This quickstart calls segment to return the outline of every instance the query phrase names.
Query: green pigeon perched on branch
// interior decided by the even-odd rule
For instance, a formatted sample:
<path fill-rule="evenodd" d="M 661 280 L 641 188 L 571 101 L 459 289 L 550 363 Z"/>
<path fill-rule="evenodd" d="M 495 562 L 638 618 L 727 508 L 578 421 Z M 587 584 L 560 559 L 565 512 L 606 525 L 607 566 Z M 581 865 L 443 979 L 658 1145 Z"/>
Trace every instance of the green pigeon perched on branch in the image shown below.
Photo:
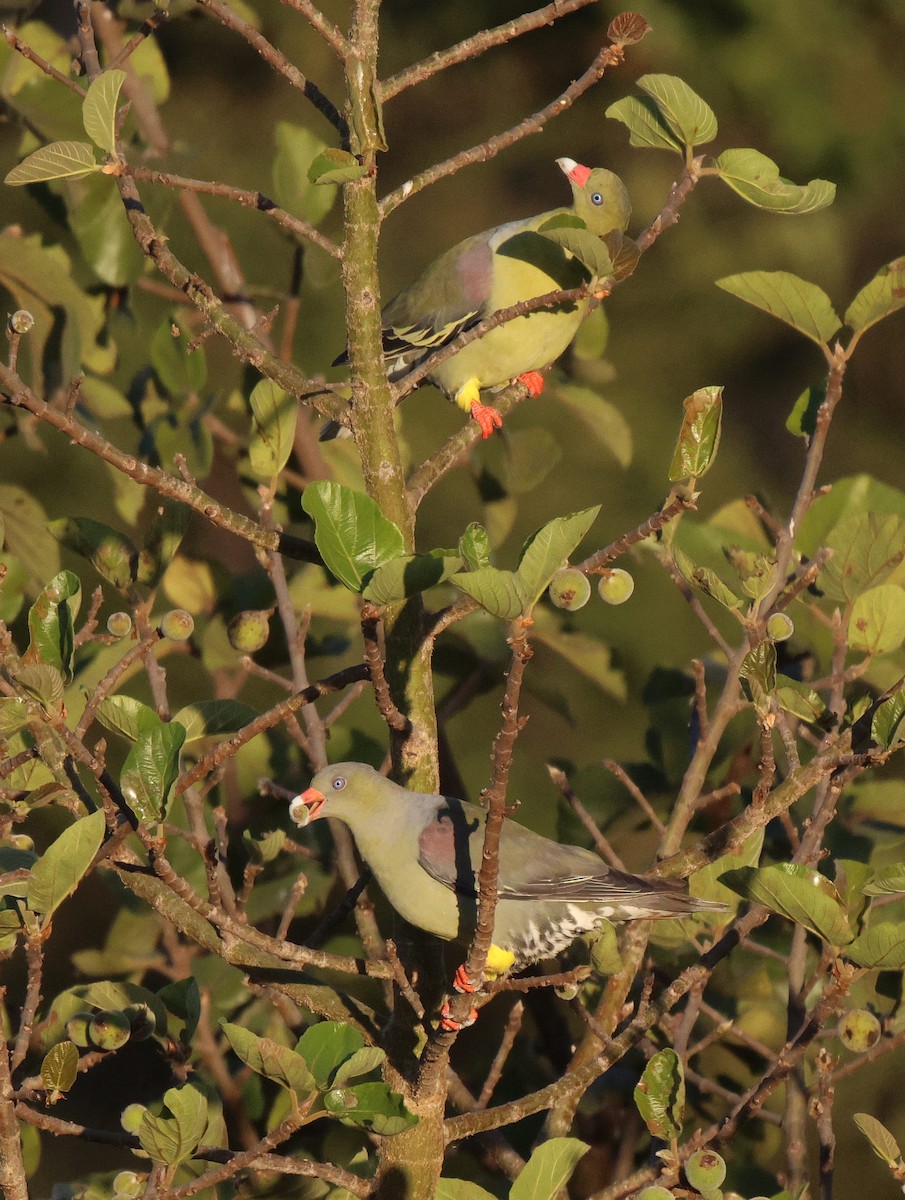
<path fill-rule="evenodd" d="M 390 903 L 407 922 L 440 938 L 468 945 L 474 932 L 477 913 L 477 879 L 482 857 L 486 810 L 454 798 L 405 790 L 362 763 L 339 763 L 317 772 L 309 788 L 290 802 L 290 816 L 299 826 L 324 816 L 336 817 L 350 828 L 360 852 Z M 645 918 L 683 916 L 699 910 L 725 911 L 725 905 L 689 896 L 680 885 L 616 871 L 588 849 L 554 842 L 506 819 L 502 828 L 499 857 L 498 902 L 495 910 L 492 945 L 485 974 L 492 976 L 554 955 L 604 919 L 616 922 Z M 461 990 L 470 990 L 467 982 L 457 973 Z"/>
<path fill-rule="evenodd" d="M 411 284 L 386 305 L 382 313 L 384 354 L 390 380 L 398 381 L 427 360 L 429 356 L 494 313 L 556 290 L 572 290 L 591 280 L 591 270 L 555 237 L 565 228 L 582 226 L 598 239 L 626 230 L 631 211 L 630 198 L 620 178 L 604 168 L 590 169 L 567 157 L 555 160 L 572 185 L 573 207 L 552 210 L 531 218 L 508 223 L 467 238 L 442 254 Z M 520 379 L 534 396 L 543 391 L 541 370 L 556 360 L 573 340 L 588 309 L 589 297 L 524 314 L 492 329 L 435 367 L 426 378 L 478 422 L 485 439 L 503 423 L 498 410 L 480 401 L 481 389 L 495 389 Z M 321 437 L 335 436 L 339 427 L 331 421 Z M 347 361 L 344 353 L 335 362 Z"/>

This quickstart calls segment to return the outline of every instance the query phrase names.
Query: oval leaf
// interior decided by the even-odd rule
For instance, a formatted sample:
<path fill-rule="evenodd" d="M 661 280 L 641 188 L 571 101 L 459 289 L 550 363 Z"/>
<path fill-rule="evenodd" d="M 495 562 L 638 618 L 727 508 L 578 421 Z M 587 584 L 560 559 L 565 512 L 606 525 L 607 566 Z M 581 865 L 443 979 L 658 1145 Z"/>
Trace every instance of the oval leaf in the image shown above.
<path fill-rule="evenodd" d="M 606 117 L 619 121 L 629 129 L 629 140 L 631 147 L 661 149 L 682 153 L 683 146 L 680 140 L 673 134 L 653 100 L 648 98 L 624 97 L 609 106 L 605 111 Z"/>
<path fill-rule="evenodd" d="M 316 225 L 327 215 L 335 201 L 336 188 L 327 184 L 316 186 L 309 177 L 309 168 L 315 158 L 327 149 L 327 144 L 305 127 L 280 120 L 275 129 L 277 151 L 273 163 L 272 173 L 276 199 L 286 211 Z"/>
<path fill-rule="evenodd" d="M 154 721 L 142 721 L 138 737 L 126 757 L 120 779 L 121 790 L 126 801 L 141 822 L 154 822 L 162 820 L 165 816 L 171 796 L 171 791 L 179 772 L 179 754 L 185 739 L 185 728 L 176 722 L 163 723 L 154 713 Z"/>
<path fill-rule="evenodd" d="M 550 521 L 529 538 L 522 549 L 517 574 L 519 586 L 530 609 L 549 585 L 555 573 L 569 557 L 587 533 L 600 512 L 600 505 Z"/>
<path fill-rule="evenodd" d="M 845 947 L 845 955 L 860 966 L 888 970 L 902 970 L 905 966 L 905 926 L 897 923 L 883 922 L 866 930 Z"/>
<path fill-rule="evenodd" d="M 259 382 L 251 392 L 252 426 L 249 447 L 249 458 L 252 471 L 258 479 L 271 481 L 284 467 L 293 448 L 297 419 L 298 405 L 296 399 L 267 378 Z"/>
<path fill-rule="evenodd" d="M 378 567 L 403 554 L 405 549 L 403 535 L 395 524 L 383 516 L 377 504 L 369 497 L 346 486 L 325 481 L 309 484 L 302 495 L 302 507 L 315 521 L 315 541 L 327 567 L 336 578 L 353 592 L 360 592 Z"/>
<path fill-rule="evenodd" d="M 634 1092 L 635 1105 L 653 1136 L 669 1142 L 681 1136 L 684 1119 L 685 1101 L 685 1085 L 682 1064 L 677 1053 L 670 1047 L 652 1055 Z"/>
<path fill-rule="evenodd" d="M 780 177 L 779 166 L 759 151 L 749 148 L 735 148 L 723 152 L 715 161 L 721 177 L 727 185 L 749 203 L 757 207 L 780 213 L 799 214 L 813 212 L 830 205 L 835 197 L 836 185 L 826 180 L 814 179 L 806 185 L 796 185 Z"/>
<path fill-rule="evenodd" d="M 87 134 L 97 146 L 111 154 L 115 154 L 116 142 L 116 112 L 120 91 L 126 78 L 125 71 L 116 68 L 105 71 L 96 77 L 90 85 L 82 105 L 82 119 Z"/>
<path fill-rule="evenodd" d="M 66 1040 L 54 1046 L 44 1057 L 40 1072 L 42 1084 L 49 1093 L 60 1093 L 68 1091 L 76 1081 L 79 1053 L 73 1042 Z"/>
<path fill-rule="evenodd" d="M 590 1148 L 588 1144 L 575 1138 L 557 1137 L 550 1139 L 535 1149 L 513 1184 L 509 1194 L 509 1200 L 555 1200 L 570 1179 L 577 1164 Z"/>
<path fill-rule="evenodd" d="M 855 1123 L 868 1140 L 875 1153 L 891 1167 L 896 1166 L 901 1158 L 901 1151 L 895 1138 L 885 1126 L 877 1118 L 865 1113 L 855 1113 L 854 1118 Z"/>
<path fill-rule="evenodd" d="M 28 907 L 33 912 L 49 917 L 63 901 L 74 892 L 85 875 L 102 843 L 105 830 L 104 811 L 99 810 L 71 824 L 47 849 L 32 869 L 27 892 Z"/>
<path fill-rule="evenodd" d="M 857 293 L 845 314 L 845 323 L 857 332 L 862 332 L 885 317 L 905 306 L 905 257 L 900 257 L 883 267 L 871 281 Z"/>
<path fill-rule="evenodd" d="M 905 640 L 905 589 L 893 584 L 884 584 L 867 590 L 857 597 L 853 605 L 848 630 L 849 643 L 852 649 L 863 651 L 870 654 L 886 654 L 898 649 Z"/>
<path fill-rule="evenodd" d="M 299 1053 L 268 1038 L 259 1036 L 240 1026 L 221 1020 L 221 1026 L 230 1045 L 240 1060 L 257 1073 L 276 1082 L 297 1093 L 306 1094 L 316 1089 L 316 1082 L 305 1060 Z"/>
<path fill-rule="evenodd" d="M 418 1118 L 406 1108 L 402 1096 L 392 1091 L 386 1083 L 376 1082 L 332 1089 L 323 1096 L 325 1108 L 347 1125 L 362 1128 L 386 1136 L 398 1134 L 417 1124 Z"/>
<path fill-rule="evenodd" d="M 697 390 L 683 401 L 684 415 L 668 477 L 672 481 L 684 480 L 690 477 L 697 478 L 704 474 L 710 467 L 718 449 L 721 431 L 722 401 L 723 387 L 712 385 Z"/>
<path fill-rule="evenodd" d="M 785 271 L 751 271 L 728 276 L 716 281 L 717 286 L 788 324 L 821 346 L 825 346 L 837 331 L 841 323 L 826 293 L 816 285 Z"/>
<path fill-rule="evenodd" d="M 783 863 L 760 868 L 747 867 L 727 872 L 721 876 L 720 882 L 745 898 L 761 903 L 773 911 L 809 929 L 833 946 L 847 946 L 854 939 L 843 908 L 830 881 L 809 866 Z"/>
<path fill-rule="evenodd" d="M 49 144 L 30 155 L 6 175 L 4 182 L 11 186 L 18 186 L 56 179 L 80 177 L 100 170 L 102 165 L 96 162 L 93 149 L 90 144 L 71 141 L 64 141 Z"/>
<path fill-rule="evenodd" d="M 30 609 L 28 618 L 30 642 L 22 661 L 29 663 L 39 663 L 56 668 L 69 680 L 72 676 L 72 660 L 75 634 L 74 625 L 81 603 L 81 582 L 73 572 L 62 571 L 52 579 L 42 591 Z"/>
<path fill-rule="evenodd" d="M 463 567 L 462 557 L 446 555 L 440 550 L 429 554 L 403 556 L 381 566 L 371 575 L 362 593 L 363 597 L 381 606 L 397 602 L 424 591 L 443 582 Z"/>
<path fill-rule="evenodd" d="M 682 144 L 690 148 L 708 143 L 716 136 L 718 128 L 715 116 L 711 108 L 680 77 L 664 74 L 647 74 L 637 79 L 637 84 L 655 103 L 666 125 Z"/>
<path fill-rule="evenodd" d="M 832 530 L 824 543 L 834 553 L 819 574 L 819 588 L 833 600 L 853 601 L 867 589 L 882 582 L 905 556 L 905 520 L 895 513 L 882 514 L 866 511 L 845 516 Z"/>
<path fill-rule="evenodd" d="M 504 620 L 515 620 L 530 608 L 521 589 L 519 578 L 514 572 L 502 570 L 492 567 L 486 567 L 475 571 L 453 575 L 450 579 L 451 583 L 473 599 L 490 613 Z"/>

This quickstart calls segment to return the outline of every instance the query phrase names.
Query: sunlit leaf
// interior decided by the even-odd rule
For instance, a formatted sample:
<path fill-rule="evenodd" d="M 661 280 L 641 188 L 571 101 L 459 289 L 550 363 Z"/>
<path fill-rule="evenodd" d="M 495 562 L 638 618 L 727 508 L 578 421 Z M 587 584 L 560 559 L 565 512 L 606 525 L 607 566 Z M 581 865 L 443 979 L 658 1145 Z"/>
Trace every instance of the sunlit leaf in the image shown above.
<path fill-rule="evenodd" d="M 85 129 L 88 135 L 97 146 L 111 154 L 115 154 L 116 144 L 116 134 L 115 123 L 120 91 L 126 78 L 126 73 L 120 69 L 115 68 L 104 71 L 91 82 L 82 105 L 82 117 Z"/>
<path fill-rule="evenodd" d="M 53 667 L 64 675 L 67 680 L 71 679 L 75 632 L 74 625 L 81 604 L 81 582 L 73 572 L 62 571 L 47 584 L 31 607 L 28 620 L 30 636 L 29 646 L 23 658 L 27 664 L 38 663 Z"/>
<path fill-rule="evenodd" d="M 724 151 L 716 160 L 716 166 L 724 182 L 745 200 L 755 206 L 775 212 L 793 215 L 815 212 L 831 204 L 835 198 L 836 184 L 817 178 L 804 185 L 796 185 L 780 177 L 777 164 L 757 150 L 749 148 L 736 148 Z"/>
<path fill-rule="evenodd" d="M 327 149 L 327 143 L 306 127 L 279 120 L 275 127 L 276 153 L 273 162 L 272 171 L 276 200 L 286 211 L 315 225 L 322 221 L 335 203 L 337 188 L 328 184 L 317 185 L 309 178 L 309 168 L 316 157 Z"/>
<path fill-rule="evenodd" d="M 855 1123 L 868 1140 L 875 1153 L 892 1168 L 901 1161 L 901 1151 L 895 1138 L 885 1126 L 877 1118 L 865 1113 L 855 1113 L 854 1118 Z"/>
<path fill-rule="evenodd" d="M 905 589 L 893 584 L 885 584 L 868 589 L 858 596 L 853 605 L 848 630 L 850 648 L 872 654 L 885 654 L 898 649 L 905 640 Z"/>
<path fill-rule="evenodd" d="M 590 1148 L 588 1144 L 575 1138 L 555 1137 L 547 1140 L 535 1149 L 513 1183 L 509 1195 L 509 1200 L 556 1200 L 571 1177 L 577 1164 Z"/>
<path fill-rule="evenodd" d="M 284 468 L 293 448 L 297 419 L 298 403 L 294 396 L 286 392 L 269 379 L 263 379 L 254 387 L 249 398 L 252 411 L 252 424 L 249 442 L 249 459 L 253 474 L 259 479 L 270 481 Z"/>
<path fill-rule="evenodd" d="M 629 142 L 632 147 L 660 149 L 681 153 L 683 149 L 681 142 L 670 129 L 655 102 L 651 98 L 629 96 L 616 101 L 605 110 L 605 115 L 624 124 L 629 132 Z"/>
<path fill-rule="evenodd" d="M 308 179 L 313 184 L 322 185 L 344 183 L 359 178 L 366 173 L 366 167 L 360 164 L 357 158 L 349 152 L 335 148 L 328 148 L 315 156 L 308 168 Z"/>
<path fill-rule="evenodd" d="M 902 720 L 905 715 L 905 690 L 899 690 L 880 704 L 873 715 L 871 723 L 871 736 L 874 742 L 886 749 L 890 749 L 902 741 L 901 724 Z"/>
<path fill-rule="evenodd" d="M 325 1108 L 344 1124 L 365 1129 L 386 1136 L 396 1135 L 417 1124 L 418 1118 L 407 1109 L 402 1096 L 392 1091 L 386 1083 L 376 1082 L 334 1088 L 324 1094 L 323 1100 Z"/>
<path fill-rule="evenodd" d="M 29 155 L 6 175 L 4 182 L 11 186 L 18 186 L 56 179 L 77 177 L 100 171 L 101 165 L 95 160 L 93 147 L 86 143 L 70 141 L 52 143 Z"/>
<path fill-rule="evenodd" d="M 652 1055 L 634 1092 L 635 1104 L 650 1133 L 657 1138 L 668 1141 L 674 1140 L 680 1136 L 683 1128 L 685 1105 L 685 1084 L 682 1064 L 677 1053 L 670 1047 Z"/>
<path fill-rule="evenodd" d="M 683 401 L 684 414 L 668 476 L 672 482 L 702 476 L 711 466 L 719 445 L 721 429 L 723 387 L 709 386 L 697 390 Z"/>
<path fill-rule="evenodd" d="M 882 319 L 905 306 L 905 257 L 900 257 L 885 265 L 870 282 L 859 291 L 849 306 L 845 314 L 845 323 L 857 332 L 862 332 Z"/>
<path fill-rule="evenodd" d="M 246 1028 L 221 1020 L 223 1032 L 236 1055 L 252 1070 L 299 1094 L 306 1094 L 316 1089 L 316 1081 L 304 1058 L 294 1050 L 284 1046 L 269 1038 L 258 1036 Z"/>
<path fill-rule="evenodd" d="M 600 512 L 599 505 L 551 521 L 546 524 L 526 541 L 521 554 L 517 574 L 520 587 L 531 608 L 548 586 L 554 574 L 570 556 L 586 534 Z"/>
<path fill-rule="evenodd" d="M 530 606 L 523 591 L 519 577 L 516 573 L 491 567 L 485 567 L 474 571 L 453 575 L 448 581 L 471 597 L 490 613 L 504 620 L 514 620 L 526 612 Z"/>
<path fill-rule="evenodd" d="M 462 568 L 463 562 L 459 555 L 451 556 L 440 550 L 428 554 L 402 556 L 380 566 L 372 574 L 362 592 L 363 597 L 378 605 L 385 605 L 399 601 L 424 591 L 443 582 Z"/>
<path fill-rule="evenodd" d="M 164 1094 L 164 1103 L 173 1115 L 172 1119 L 154 1116 L 147 1109 L 136 1132 L 142 1148 L 152 1160 L 171 1166 L 176 1165 L 189 1159 L 200 1144 L 207 1126 L 208 1116 L 207 1099 L 197 1085 L 190 1083 L 178 1088 L 170 1088 Z"/>
<path fill-rule="evenodd" d="M 361 592 L 375 569 L 405 553 L 403 535 L 393 522 L 384 517 L 376 503 L 365 494 L 342 485 L 318 480 L 307 487 L 302 495 L 302 507 L 315 521 L 315 542 L 329 571 L 351 591 Z"/>
<path fill-rule="evenodd" d="M 648 95 L 655 104 L 665 123 L 682 145 L 692 148 L 712 141 L 719 129 L 712 108 L 679 77 L 665 74 L 646 74 L 637 80 L 637 86 Z"/>
<path fill-rule="evenodd" d="M 821 346 L 827 345 L 841 324 L 826 293 L 816 285 L 785 271 L 751 271 L 727 276 L 716 281 L 717 286 L 793 327 Z"/>
<path fill-rule="evenodd" d="M 905 556 L 905 521 L 898 514 L 861 511 L 848 514 L 833 528 L 824 544 L 832 551 L 832 556 L 822 568 L 818 580 L 819 589 L 833 600 L 853 601 L 867 589 L 882 582 Z"/>
<path fill-rule="evenodd" d="M 140 722 L 138 737 L 129 752 L 122 768 L 120 786 L 126 802 L 141 822 L 157 822 L 165 817 L 171 797 L 172 789 L 179 772 L 179 755 L 185 739 L 185 729 L 177 722 L 163 722 L 154 713 L 154 719 Z"/>
<path fill-rule="evenodd" d="M 74 822 L 49 846 L 32 869 L 28 885 L 27 898 L 29 910 L 46 916 L 51 915 L 62 902 L 74 892 L 85 875 L 102 843 L 106 825 L 103 811 L 99 810 Z"/>
<path fill-rule="evenodd" d="M 744 897 L 763 904 L 775 912 L 811 930 L 833 946 L 848 946 L 853 937 L 842 905 L 831 882 L 812 867 L 787 863 L 782 863 L 760 868 L 745 867 L 725 873 L 720 879 L 723 884 Z"/>
<path fill-rule="evenodd" d="M 77 1077 L 78 1050 L 72 1041 L 66 1040 L 52 1047 L 43 1059 L 40 1072 L 42 1085 L 49 1093 L 60 1093 L 68 1091 L 73 1085 Z"/>
<path fill-rule="evenodd" d="M 861 934 L 845 948 L 845 955 L 860 966 L 890 970 L 902 970 L 905 966 L 905 924 L 890 922 L 882 922 L 869 928 Z"/>

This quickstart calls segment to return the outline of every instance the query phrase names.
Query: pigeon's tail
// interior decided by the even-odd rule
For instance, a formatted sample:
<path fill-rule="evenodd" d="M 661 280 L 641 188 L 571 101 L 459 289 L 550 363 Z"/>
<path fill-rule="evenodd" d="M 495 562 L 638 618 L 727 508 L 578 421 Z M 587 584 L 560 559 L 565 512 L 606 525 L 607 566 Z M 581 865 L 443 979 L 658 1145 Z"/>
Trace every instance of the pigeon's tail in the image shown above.
<path fill-rule="evenodd" d="M 344 439 L 352 436 L 351 429 L 347 426 L 335 420 L 328 420 L 322 427 L 319 434 L 319 442 L 326 442 L 337 439 Z"/>

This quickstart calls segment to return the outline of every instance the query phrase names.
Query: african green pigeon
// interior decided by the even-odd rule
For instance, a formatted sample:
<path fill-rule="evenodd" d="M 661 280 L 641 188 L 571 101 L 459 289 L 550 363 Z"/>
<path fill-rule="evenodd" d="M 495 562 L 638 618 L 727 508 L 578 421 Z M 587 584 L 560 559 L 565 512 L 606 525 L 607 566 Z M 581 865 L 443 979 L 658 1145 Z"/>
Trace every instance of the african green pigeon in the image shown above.
<path fill-rule="evenodd" d="M 590 279 L 588 269 L 560 244 L 538 230 L 551 220 L 578 216 L 596 237 L 626 230 L 631 210 L 629 195 L 619 177 L 604 168 L 590 169 L 567 157 L 556 160 L 571 184 L 574 205 L 514 221 L 465 239 L 441 255 L 411 284 L 386 305 L 382 314 L 384 351 L 390 380 L 399 380 L 439 349 L 495 312 L 555 290 L 576 288 Z M 544 388 L 540 371 L 559 357 L 574 338 L 587 311 L 588 299 L 526 314 L 493 329 L 436 367 L 427 378 L 477 421 L 485 438 L 503 423 L 497 410 L 481 403 L 480 393 L 483 388 L 497 389 L 519 378 L 535 396 Z M 332 421 L 321 436 L 334 436 L 339 428 Z"/>
<path fill-rule="evenodd" d="M 477 900 L 476 878 L 481 862 L 486 814 L 483 809 L 458 799 L 409 791 L 389 781 L 364 763 L 339 763 L 317 772 L 309 788 L 290 802 L 290 815 L 300 826 L 325 815 L 338 818 L 350 828 L 359 849 L 391 904 L 407 922 L 440 938 L 468 944 L 475 927 Z M 701 909 L 722 910 L 721 904 L 691 897 L 677 884 L 618 872 L 585 848 L 558 844 L 506 819 L 501 834 L 499 866 L 499 898 L 495 912 L 493 942 L 486 973 L 491 976 L 556 954 L 603 919 L 617 922 L 639 918 L 682 916 Z"/>

